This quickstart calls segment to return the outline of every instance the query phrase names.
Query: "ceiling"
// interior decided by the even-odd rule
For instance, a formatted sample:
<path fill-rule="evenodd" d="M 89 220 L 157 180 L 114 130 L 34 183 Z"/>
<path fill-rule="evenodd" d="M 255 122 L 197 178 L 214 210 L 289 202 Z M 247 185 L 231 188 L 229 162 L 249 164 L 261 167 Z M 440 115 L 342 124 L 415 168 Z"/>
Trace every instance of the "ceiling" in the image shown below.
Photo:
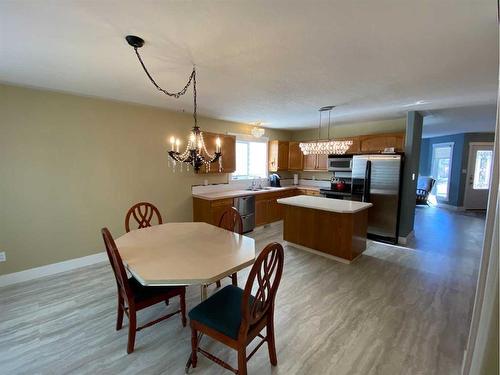
<path fill-rule="evenodd" d="M 140 52 L 159 85 L 176 92 L 184 86 L 193 64 L 197 66 L 199 112 L 205 116 L 241 122 L 261 121 L 271 128 L 300 129 L 317 126 L 319 107 L 332 104 L 338 106 L 333 113 L 336 123 L 386 119 L 403 116 L 407 110 L 423 110 L 434 115 L 425 121 L 425 132 L 443 132 L 447 126 L 475 130 L 473 123 L 481 122 L 484 128 L 493 129 L 498 77 L 497 4 L 495 0 L 449 1 L 380 0 L 376 1 L 152 1 L 4 1 L 0 3 L 0 81 L 10 83 L 188 111 L 192 111 L 192 95 L 187 95 L 178 100 L 161 95 L 148 81 L 124 36 L 135 33 L 147 40 Z"/>

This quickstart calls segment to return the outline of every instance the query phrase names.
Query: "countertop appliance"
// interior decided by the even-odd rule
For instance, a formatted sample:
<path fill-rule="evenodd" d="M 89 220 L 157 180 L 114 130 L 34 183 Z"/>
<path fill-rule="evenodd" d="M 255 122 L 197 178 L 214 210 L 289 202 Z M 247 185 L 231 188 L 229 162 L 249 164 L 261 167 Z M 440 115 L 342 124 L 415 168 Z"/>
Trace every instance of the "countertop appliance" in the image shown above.
<path fill-rule="evenodd" d="M 333 172 L 340 171 L 347 172 L 352 170 L 353 155 L 329 155 L 328 158 L 328 171 Z"/>
<path fill-rule="evenodd" d="M 377 240 L 394 244 L 397 244 L 398 234 L 400 203 L 400 193 L 403 158 L 402 154 L 376 154 L 372 155 L 356 155 L 353 157 L 352 170 L 352 200 L 369 202 L 374 205 L 368 210 L 368 237 Z"/>
<path fill-rule="evenodd" d="M 255 195 L 250 195 L 248 196 L 236 197 L 233 201 L 233 206 L 235 207 L 242 218 L 243 225 L 242 232 L 245 233 L 252 231 L 255 227 Z"/>
<path fill-rule="evenodd" d="M 273 187 L 281 187 L 280 181 L 280 177 L 278 174 L 274 173 L 269 176 L 270 186 Z"/>

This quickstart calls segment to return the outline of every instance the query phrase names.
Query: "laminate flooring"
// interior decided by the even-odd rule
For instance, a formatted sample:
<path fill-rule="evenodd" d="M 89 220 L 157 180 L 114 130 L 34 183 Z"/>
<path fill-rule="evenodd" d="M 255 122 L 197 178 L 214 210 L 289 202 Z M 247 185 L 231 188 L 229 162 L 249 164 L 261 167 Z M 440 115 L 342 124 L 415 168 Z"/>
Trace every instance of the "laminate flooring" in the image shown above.
<path fill-rule="evenodd" d="M 479 215 L 465 215 L 433 208 L 438 211 L 417 211 L 415 248 L 403 248 L 370 242 L 364 255 L 351 265 L 342 264 L 289 246 L 285 250 L 285 268 L 277 298 L 275 318 L 278 366 L 273 368 L 269 362 L 265 344 L 248 363 L 249 374 L 378 374 L 382 375 L 403 374 L 459 374 L 469 327 L 483 235 L 484 218 Z M 102 263 L 31 282 L 0 288 L 0 374 L 182 374 L 190 351 L 190 328 L 183 328 L 177 316 L 137 333 L 135 353 L 126 355 L 127 319 L 122 330 L 115 331 L 116 307 L 116 288 L 110 265 Z M 279 223 L 252 233 L 259 250 L 271 241 L 282 241 L 282 227 Z M 201 344 L 236 367 L 235 352 L 205 337 Z M 200 355 L 197 369 L 191 369 L 191 374 L 227 374 L 231 373 Z M 425 228 L 433 214 L 446 221 L 446 227 L 432 231 L 432 239 L 421 238 L 418 228 Z M 139 324 L 162 313 L 166 307 L 161 304 L 138 313 Z M 188 309 L 196 305 L 200 299 L 199 288 L 189 286 L 187 296 Z M 239 273 L 240 286 L 244 285 L 248 270 Z M 179 300 L 172 300 L 169 309 L 177 308 Z M 420 238 L 423 249 L 418 248 Z"/>

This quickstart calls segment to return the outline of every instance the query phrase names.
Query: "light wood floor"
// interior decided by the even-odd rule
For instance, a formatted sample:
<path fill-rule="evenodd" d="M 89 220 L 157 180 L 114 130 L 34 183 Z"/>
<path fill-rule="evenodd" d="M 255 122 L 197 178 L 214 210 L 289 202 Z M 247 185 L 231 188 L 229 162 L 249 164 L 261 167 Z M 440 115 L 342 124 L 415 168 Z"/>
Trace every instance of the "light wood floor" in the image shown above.
<path fill-rule="evenodd" d="M 278 367 L 270 367 L 266 347 L 261 348 L 249 363 L 249 374 L 385 374 L 458 374 L 465 345 L 471 313 L 482 238 L 483 218 L 472 215 L 464 215 L 438 210 L 439 215 L 445 215 L 446 230 L 455 230 L 459 240 L 451 244 L 440 241 L 439 230 L 433 230 L 434 244 L 426 243 L 423 250 L 408 249 L 373 243 L 356 264 L 344 265 L 291 247 L 287 247 L 284 275 L 277 298 L 276 327 Z M 190 349 L 189 328 L 182 328 L 179 317 L 175 317 L 138 333 L 135 353 L 126 355 L 127 328 L 115 332 L 116 294 L 112 271 L 106 263 L 25 284 L 0 289 L 0 374 L 182 374 Z M 260 249 L 271 241 L 281 241 L 282 226 L 276 225 L 253 234 Z M 230 373 L 201 356 L 193 374 L 226 374 Z M 236 366 L 235 353 L 204 338 L 203 343 L 224 359 Z M 160 305 L 138 314 L 140 322 L 158 315 L 166 306 Z M 199 288 L 188 288 L 188 309 L 199 301 Z M 420 210 L 417 214 L 417 230 L 419 217 L 430 220 L 434 214 Z M 241 272 L 240 285 L 244 284 L 247 272 Z M 170 308 L 176 308 L 179 302 L 173 301 Z"/>

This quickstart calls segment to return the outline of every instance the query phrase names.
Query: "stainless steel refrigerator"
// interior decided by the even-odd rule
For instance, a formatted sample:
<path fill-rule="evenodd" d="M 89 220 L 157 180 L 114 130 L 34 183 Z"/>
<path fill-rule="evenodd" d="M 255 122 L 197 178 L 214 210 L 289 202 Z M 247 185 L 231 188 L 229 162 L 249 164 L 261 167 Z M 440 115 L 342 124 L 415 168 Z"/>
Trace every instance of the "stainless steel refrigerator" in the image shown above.
<path fill-rule="evenodd" d="M 401 182 L 403 154 L 374 154 L 372 155 L 356 155 L 353 157 L 352 170 L 352 200 L 370 202 L 374 205 L 368 210 L 368 237 L 380 241 L 396 244 L 398 237 L 398 230 L 399 222 Z"/>

